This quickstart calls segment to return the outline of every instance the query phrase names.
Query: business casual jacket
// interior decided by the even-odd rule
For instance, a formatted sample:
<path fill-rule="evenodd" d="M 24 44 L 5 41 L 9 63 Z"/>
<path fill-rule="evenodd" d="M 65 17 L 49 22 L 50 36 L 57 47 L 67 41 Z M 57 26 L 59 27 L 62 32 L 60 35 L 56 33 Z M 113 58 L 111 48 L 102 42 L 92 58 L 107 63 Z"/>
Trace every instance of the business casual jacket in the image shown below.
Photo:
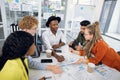
<path fill-rule="evenodd" d="M 85 40 L 84 36 L 82 36 L 84 35 L 79 32 L 78 36 L 77 37 L 73 42 L 74 45 L 79 45 L 79 42 L 82 46 L 84 44 Z"/>
<path fill-rule="evenodd" d="M 7 61 L 4 66 L 0 72 L 0 80 L 28 80 L 28 75 L 24 66 L 20 58 L 16 58 L 18 59 L 8 60 Z M 28 69 L 28 63 L 26 58 L 24 61 Z"/>
<path fill-rule="evenodd" d="M 80 44 L 82 46 L 84 46 L 85 39 L 83 33 L 82 35 L 80 31 L 76 39 L 73 41 L 72 46 L 69 47 L 71 47 L 75 50 L 76 50 L 75 46 L 78 46 Z"/>
<path fill-rule="evenodd" d="M 120 70 L 120 57 L 117 52 L 113 51 L 115 50 L 111 48 L 102 40 L 99 40 L 94 46 L 91 51 L 91 53 L 95 56 L 93 58 L 89 58 L 89 61 L 95 64 L 99 64 L 97 63 L 102 62 L 104 64 L 105 64 L 110 67 L 117 69 L 119 72 Z M 81 52 L 83 55 L 82 51 Z"/>

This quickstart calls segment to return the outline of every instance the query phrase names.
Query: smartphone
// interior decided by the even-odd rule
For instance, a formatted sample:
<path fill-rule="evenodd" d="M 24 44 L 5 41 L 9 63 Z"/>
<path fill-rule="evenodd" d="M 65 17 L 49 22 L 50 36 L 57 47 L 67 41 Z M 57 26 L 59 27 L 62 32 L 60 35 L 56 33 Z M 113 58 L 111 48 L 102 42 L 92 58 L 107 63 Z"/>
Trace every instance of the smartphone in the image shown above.
<path fill-rule="evenodd" d="M 61 50 L 55 50 L 53 51 L 61 53 L 63 51 Z"/>
<path fill-rule="evenodd" d="M 53 62 L 52 59 L 41 59 L 41 63 L 52 63 Z"/>

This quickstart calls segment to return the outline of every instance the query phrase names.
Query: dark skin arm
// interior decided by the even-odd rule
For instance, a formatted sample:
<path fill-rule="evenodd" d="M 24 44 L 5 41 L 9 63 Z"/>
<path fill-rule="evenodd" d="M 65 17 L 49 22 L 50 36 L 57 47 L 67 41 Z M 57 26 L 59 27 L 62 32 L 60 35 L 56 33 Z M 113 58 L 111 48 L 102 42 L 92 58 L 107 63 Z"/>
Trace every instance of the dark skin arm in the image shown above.
<path fill-rule="evenodd" d="M 53 45 L 52 48 L 55 49 L 60 48 L 60 47 L 65 45 L 64 41 L 63 43 L 62 41 L 61 43 Z"/>
<path fill-rule="evenodd" d="M 61 62 L 65 60 L 64 56 L 56 54 L 56 53 L 53 49 L 52 51 L 52 55 L 56 58 L 58 62 Z"/>
<path fill-rule="evenodd" d="M 43 77 L 38 80 L 46 80 L 45 77 Z"/>

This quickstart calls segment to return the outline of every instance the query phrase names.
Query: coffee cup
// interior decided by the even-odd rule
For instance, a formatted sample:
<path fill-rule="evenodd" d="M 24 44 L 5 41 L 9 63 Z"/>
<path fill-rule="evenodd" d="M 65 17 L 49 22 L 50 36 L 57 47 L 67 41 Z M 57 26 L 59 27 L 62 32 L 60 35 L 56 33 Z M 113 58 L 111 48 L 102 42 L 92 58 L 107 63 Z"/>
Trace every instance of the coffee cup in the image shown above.
<path fill-rule="evenodd" d="M 50 50 L 46 50 L 46 55 L 49 59 L 50 56 L 51 58 L 52 50 L 48 49 Z"/>
<path fill-rule="evenodd" d="M 95 68 L 95 64 L 93 63 L 88 63 L 87 70 L 90 74 L 91 73 L 93 72 Z"/>

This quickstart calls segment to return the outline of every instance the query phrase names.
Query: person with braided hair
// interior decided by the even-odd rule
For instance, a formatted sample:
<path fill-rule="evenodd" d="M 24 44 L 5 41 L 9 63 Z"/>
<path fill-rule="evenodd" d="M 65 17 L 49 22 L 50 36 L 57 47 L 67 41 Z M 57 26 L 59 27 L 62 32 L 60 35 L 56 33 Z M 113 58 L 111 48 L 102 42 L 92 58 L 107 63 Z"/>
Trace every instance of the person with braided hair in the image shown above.
<path fill-rule="evenodd" d="M 91 62 L 97 65 L 100 63 L 102 63 L 112 68 L 114 68 L 119 71 L 120 71 L 120 56 L 118 54 L 113 48 L 109 47 L 109 45 L 104 41 L 100 32 L 99 22 L 96 22 L 91 25 L 88 25 L 85 30 L 84 36 L 86 40 L 85 45 L 83 48 L 83 50 L 76 52 L 80 55 L 87 56 L 87 58 L 85 59 L 80 59 L 76 62 L 74 63 L 77 64 L 78 64 L 82 62 L 86 63 Z"/>
<path fill-rule="evenodd" d="M 18 31 L 14 32 L 9 35 L 4 43 L 2 50 L 2 55 L 0 57 L 0 80 L 29 80 L 28 77 L 29 72 L 28 69 L 28 65 L 27 56 L 32 55 L 34 54 L 35 48 L 34 39 L 32 35 L 24 31 Z"/>

